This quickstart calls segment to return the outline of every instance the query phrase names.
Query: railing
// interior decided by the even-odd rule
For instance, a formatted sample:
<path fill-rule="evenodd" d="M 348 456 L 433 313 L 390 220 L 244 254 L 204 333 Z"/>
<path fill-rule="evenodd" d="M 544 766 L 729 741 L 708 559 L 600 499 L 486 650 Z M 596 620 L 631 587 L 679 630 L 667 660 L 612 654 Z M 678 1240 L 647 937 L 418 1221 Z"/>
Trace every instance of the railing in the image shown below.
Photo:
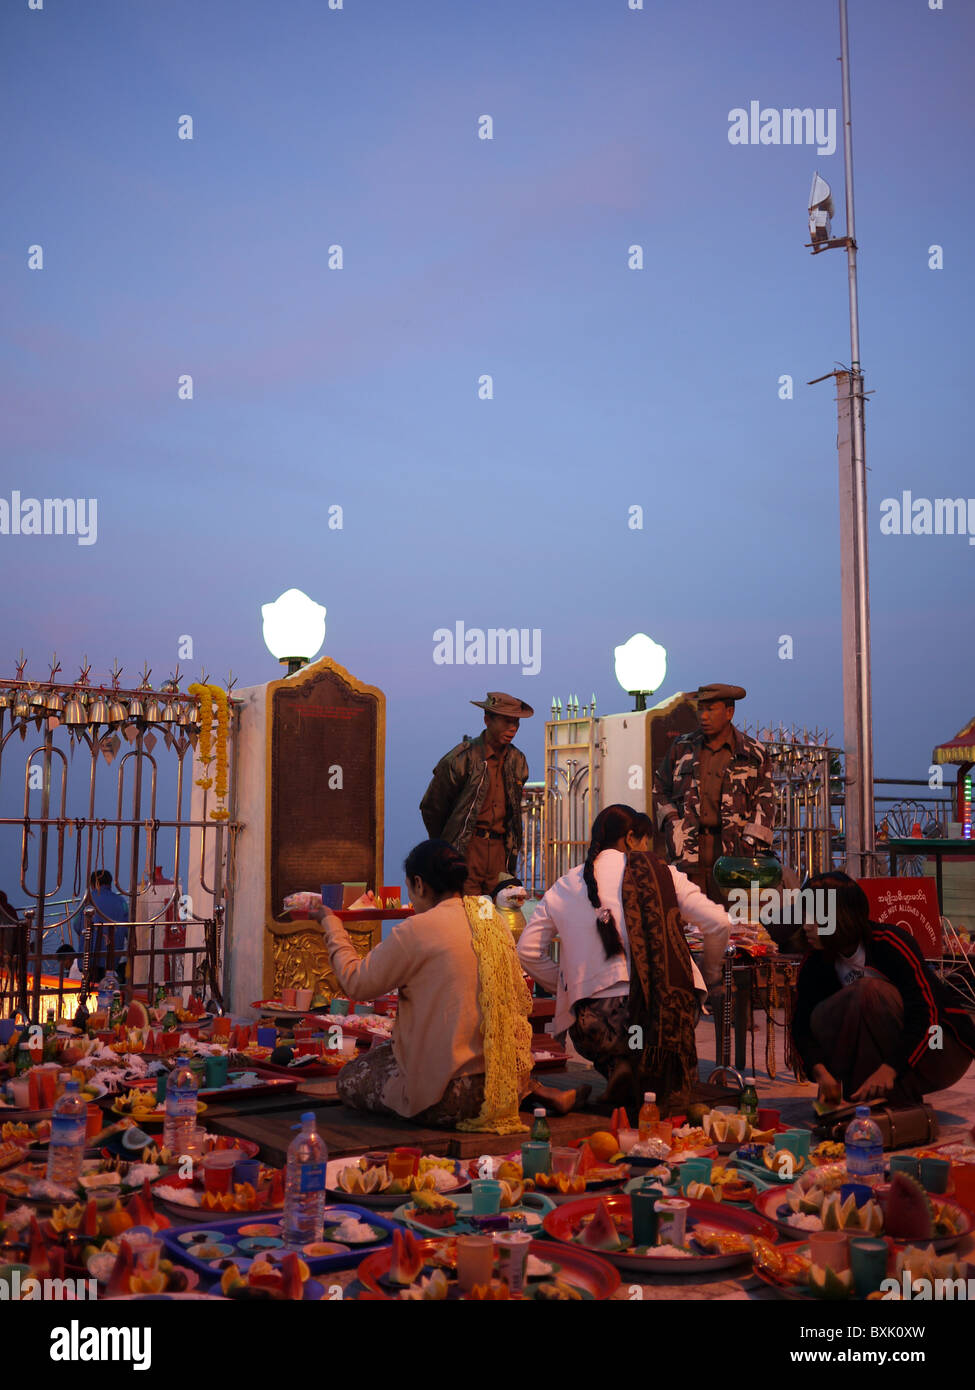
<path fill-rule="evenodd" d="M 169 994 L 208 994 L 217 1009 L 222 1009 L 221 973 L 222 907 L 218 907 L 214 919 L 192 919 L 176 924 L 167 922 L 131 923 L 94 922 L 95 912 L 90 908 L 85 911 L 79 981 L 69 977 L 75 953 L 58 955 L 45 949 L 43 935 L 37 932 L 29 909 L 21 922 L 0 924 L 0 1017 L 9 1017 L 18 1010 L 38 1022 L 47 1008 L 55 1008 L 57 1017 L 63 1017 L 70 1001 L 85 1005 L 103 971 L 114 971 L 123 955 L 128 963 L 128 980 L 120 989 L 128 1002 L 136 991 L 151 1000 L 160 986 Z M 166 931 L 176 926 L 183 931 L 196 928 L 201 940 L 166 945 Z M 116 949 L 115 936 L 117 927 L 126 927 L 130 935 L 122 951 Z M 137 960 L 147 960 L 146 974 L 134 987 Z M 135 929 L 148 934 L 148 945 L 139 947 Z M 185 978 L 185 957 L 191 960 L 190 978 Z"/>

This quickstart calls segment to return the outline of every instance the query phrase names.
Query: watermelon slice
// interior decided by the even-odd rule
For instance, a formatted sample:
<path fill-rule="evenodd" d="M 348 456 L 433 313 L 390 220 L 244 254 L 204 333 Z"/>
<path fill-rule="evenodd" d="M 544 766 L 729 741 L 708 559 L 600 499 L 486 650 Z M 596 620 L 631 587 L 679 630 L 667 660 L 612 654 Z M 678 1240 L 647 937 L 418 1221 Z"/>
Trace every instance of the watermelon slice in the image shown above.
<path fill-rule="evenodd" d="M 606 1251 L 615 1251 L 623 1248 L 625 1243 L 620 1237 L 606 1202 L 601 1199 L 592 1218 L 576 1237 L 578 1243 L 591 1249 Z"/>
<path fill-rule="evenodd" d="M 150 1021 L 146 1005 L 140 999 L 133 999 L 129 1006 L 126 1017 L 126 1028 L 131 1029 L 149 1029 Z"/>
<path fill-rule="evenodd" d="M 577 1170 L 578 1173 L 587 1174 L 594 1169 L 601 1166 L 588 1143 L 584 1141 L 580 1147 L 581 1158 Z"/>
<path fill-rule="evenodd" d="M 892 1175 L 885 1216 L 885 1234 L 895 1239 L 930 1239 L 934 1232 L 934 1219 L 930 1200 L 921 1185 L 909 1175 L 898 1171 Z"/>
<path fill-rule="evenodd" d="M 291 1300 L 301 1301 L 304 1293 L 303 1282 L 301 1271 L 301 1263 L 295 1253 L 289 1252 L 281 1262 L 280 1266 L 284 1289 L 284 1297 Z"/>
<path fill-rule="evenodd" d="M 94 1198 L 89 1198 L 86 1204 L 85 1213 L 82 1222 L 82 1235 L 88 1238 L 94 1238 L 98 1233 L 98 1212 L 96 1202 Z"/>
<path fill-rule="evenodd" d="M 620 1107 L 614 1111 L 609 1123 L 608 1129 L 617 1136 L 621 1128 L 627 1130 L 632 1129 L 625 1109 Z"/>
<path fill-rule="evenodd" d="M 131 1292 L 130 1280 L 134 1269 L 134 1255 L 130 1245 L 127 1241 L 121 1240 L 117 1257 L 108 1280 L 107 1293 L 108 1297 L 125 1295 Z"/>
<path fill-rule="evenodd" d="M 424 1266 L 423 1255 L 412 1232 L 395 1229 L 393 1235 L 392 1253 L 388 1277 L 392 1283 L 404 1285 L 412 1284 L 420 1274 Z"/>

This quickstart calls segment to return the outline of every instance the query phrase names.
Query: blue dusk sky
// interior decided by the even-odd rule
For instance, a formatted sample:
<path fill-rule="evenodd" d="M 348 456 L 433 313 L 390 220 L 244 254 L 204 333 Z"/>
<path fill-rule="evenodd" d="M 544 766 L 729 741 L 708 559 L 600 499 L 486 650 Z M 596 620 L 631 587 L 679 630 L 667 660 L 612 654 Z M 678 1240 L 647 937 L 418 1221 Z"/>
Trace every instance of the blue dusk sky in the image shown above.
<path fill-rule="evenodd" d="M 386 880 L 399 881 L 404 853 L 424 834 L 417 806 L 436 759 L 480 720 L 467 701 L 506 688 L 537 708 L 517 740 L 541 778 L 543 719 L 554 695 L 595 696 L 603 714 L 629 706 L 613 675 L 613 647 L 642 630 L 667 647 L 670 667 L 660 696 L 718 679 L 748 688 L 738 719 L 843 729 L 835 388 L 805 383 L 850 360 L 845 253 L 809 254 L 805 203 L 815 169 L 831 183 L 844 233 L 839 35 L 835 3 L 626 0 L 343 0 L 173 0 L 166 4 L 7 0 L 0 17 L 0 104 L 5 132 L 0 279 L 3 295 L 0 496 L 96 498 L 98 539 L 0 534 L 2 674 L 22 646 L 37 677 L 54 649 L 72 679 L 84 654 L 103 680 L 116 656 L 130 679 L 147 660 L 157 680 L 175 669 L 180 636 L 194 639 L 188 674 L 255 684 L 279 675 L 261 637 L 260 606 L 294 585 L 328 607 L 325 653 L 388 696 Z M 973 8 L 956 0 L 850 0 L 857 223 L 867 417 L 876 774 L 926 778 L 932 748 L 975 714 L 972 603 L 975 549 L 965 536 L 881 534 L 883 499 L 975 496 L 971 459 Z M 433 632 L 456 624 L 540 630 L 541 670 L 435 664 Z M 837 146 L 729 143 L 729 112 L 760 107 L 835 109 Z M 18 903 L 17 853 L 4 844 L 0 882 Z M 342 506 L 343 529 L 328 529 L 329 506 Z M 793 660 L 779 659 L 781 634 L 793 637 Z M 643 507 L 643 530 L 628 527 L 631 506 Z M 5 778 L 4 806 L 22 805 Z"/>

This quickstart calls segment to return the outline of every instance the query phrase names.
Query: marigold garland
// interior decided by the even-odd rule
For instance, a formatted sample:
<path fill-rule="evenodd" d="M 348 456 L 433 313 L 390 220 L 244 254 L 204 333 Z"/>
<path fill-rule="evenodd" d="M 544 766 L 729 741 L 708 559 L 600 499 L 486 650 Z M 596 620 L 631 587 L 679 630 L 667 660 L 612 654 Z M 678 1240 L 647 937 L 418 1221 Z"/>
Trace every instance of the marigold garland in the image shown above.
<path fill-rule="evenodd" d="M 210 765 L 213 760 L 212 741 L 213 719 L 213 704 L 217 705 L 216 762 L 216 784 L 215 791 L 218 802 L 217 808 L 210 812 L 210 818 L 219 821 L 229 819 L 229 812 L 223 804 L 228 788 L 228 749 L 229 703 L 227 693 L 220 686 L 198 683 L 189 686 L 188 693 L 198 700 L 200 707 L 200 730 L 198 756 L 204 770 L 204 776 L 196 780 L 196 785 L 206 790 L 215 784 L 210 774 Z"/>
<path fill-rule="evenodd" d="M 478 967 L 479 1002 L 482 1014 L 485 1062 L 484 1100 L 478 1117 L 458 1122 L 457 1130 L 494 1132 L 502 1135 L 527 1131 L 519 1117 L 519 1100 L 531 1070 L 531 1026 L 529 1020 L 531 1001 L 509 929 L 488 899 L 465 897 L 463 901 L 470 926 Z"/>

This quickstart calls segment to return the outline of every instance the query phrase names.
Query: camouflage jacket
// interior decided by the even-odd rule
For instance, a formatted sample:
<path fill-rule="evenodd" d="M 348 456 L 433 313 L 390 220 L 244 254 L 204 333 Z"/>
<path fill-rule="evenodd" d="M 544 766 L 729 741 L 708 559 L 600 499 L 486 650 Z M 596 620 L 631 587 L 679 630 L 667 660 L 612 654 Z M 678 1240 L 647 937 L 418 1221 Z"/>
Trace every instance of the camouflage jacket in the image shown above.
<path fill-rule="evenodd" d="M 486 737 L 483 733 L 475 739 L 467 738 L 441 758 L 420 804 L 420 811 L 429 836 L 446 840 L 464 855 L 488 792 L 488 780 L 485 753 Z M 514 873 L 522 843 L 522 791 L 529 772 L 527 760 L 521 751 L 509 744 L 502 767 L 506 804 L 505 827 L 505 847 L 507 872 Z"/>
<path fill-rule="evenodd" d="M 726 855 L 738 855 L 749 852 L 741 841 L 746 835 L 755 838 L 760 848 L 772 844 L 775 803 L 775 796 L 769 760 L 763 744 L 731 726 L 737 750 L 724 774 L 721 799 L 721 852 Z M 654 807 L 658 825 L 665 835 L 669 860 L 681 866 L 695 867 L 699 862 L 700 796 L 700 750 L 704 741 L 703 731 L 699 730 L 676 738 L 655 773 L 653 785 Z"/>

